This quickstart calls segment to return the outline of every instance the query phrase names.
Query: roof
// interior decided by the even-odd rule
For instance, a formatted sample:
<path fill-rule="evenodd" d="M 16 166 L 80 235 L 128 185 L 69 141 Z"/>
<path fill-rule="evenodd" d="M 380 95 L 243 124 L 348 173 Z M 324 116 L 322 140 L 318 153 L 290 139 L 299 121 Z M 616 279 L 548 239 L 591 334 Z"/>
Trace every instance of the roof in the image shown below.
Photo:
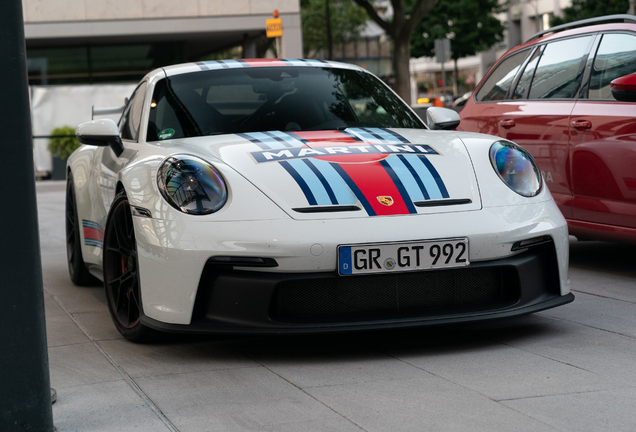
<path fill-rule="evenodd" d="M 209 70 L 226 69 L 253 67 L 277 67 L 286 66 L 309 67 L 325 67 L 363 71 L 363 69 L 356 65 L 346 63 L 309 59 L 245 59 L 235 60 L 230 60 L 206 61 L 191 63 L 180 64 L 162 68 L 168 76 L 176 75 L 185 73 Z"/>

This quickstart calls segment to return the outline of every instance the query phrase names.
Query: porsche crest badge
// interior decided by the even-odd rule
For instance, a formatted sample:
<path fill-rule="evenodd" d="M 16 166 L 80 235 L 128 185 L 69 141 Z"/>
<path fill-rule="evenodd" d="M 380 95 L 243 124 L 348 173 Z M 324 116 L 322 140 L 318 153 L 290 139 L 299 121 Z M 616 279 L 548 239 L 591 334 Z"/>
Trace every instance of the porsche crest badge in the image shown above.
<path fill-rule="evenodd" d="M 378 196 L 377 198 L 380 203 L 386 206 L 390 206 L 393 205 L 394 201 L 391 196 Z"/>

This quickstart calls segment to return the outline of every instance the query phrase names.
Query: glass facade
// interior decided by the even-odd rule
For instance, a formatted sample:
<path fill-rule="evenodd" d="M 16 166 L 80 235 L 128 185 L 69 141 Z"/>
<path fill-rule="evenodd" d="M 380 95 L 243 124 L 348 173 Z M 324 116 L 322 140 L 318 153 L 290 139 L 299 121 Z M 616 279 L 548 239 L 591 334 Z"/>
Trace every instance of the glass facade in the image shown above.
<path fill-rule="evenodd" d="M 27 48 L 27 54 L 29 81 L 29 85 L 84 84 L 122 82 L 137 82 L 150 70 L 184 61 L 183 43 L 175 43 L 138 44 L 124 45 L 96 45 L 48 48 Z"/>

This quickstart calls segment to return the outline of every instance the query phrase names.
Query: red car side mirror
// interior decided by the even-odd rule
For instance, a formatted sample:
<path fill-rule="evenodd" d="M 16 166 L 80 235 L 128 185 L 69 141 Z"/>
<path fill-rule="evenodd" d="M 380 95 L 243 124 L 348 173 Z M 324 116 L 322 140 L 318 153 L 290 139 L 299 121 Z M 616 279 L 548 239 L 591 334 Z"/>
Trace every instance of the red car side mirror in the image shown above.
<path fill-rule="evenodd" d="M 611 81 L 610 86 L 611 92 L 614 98 L 619 101 L 630 102 L 636 102 L 636 74 L 630 74 L 615 79 Z"/>

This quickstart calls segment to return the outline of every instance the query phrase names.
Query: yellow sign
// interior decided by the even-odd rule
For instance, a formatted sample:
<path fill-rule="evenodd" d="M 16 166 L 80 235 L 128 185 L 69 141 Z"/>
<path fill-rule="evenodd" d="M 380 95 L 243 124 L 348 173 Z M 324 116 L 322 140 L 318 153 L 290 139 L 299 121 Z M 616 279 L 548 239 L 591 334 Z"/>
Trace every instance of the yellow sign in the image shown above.
<path fill-rule="evenodd" d="M 282 20 L 279 18 L 275 18 L 271 19 L 266 19 L 266 29 L 267 37 L 270 38 L 277 37 L 281 37 L 283 33 L 282 24 Z"/>

